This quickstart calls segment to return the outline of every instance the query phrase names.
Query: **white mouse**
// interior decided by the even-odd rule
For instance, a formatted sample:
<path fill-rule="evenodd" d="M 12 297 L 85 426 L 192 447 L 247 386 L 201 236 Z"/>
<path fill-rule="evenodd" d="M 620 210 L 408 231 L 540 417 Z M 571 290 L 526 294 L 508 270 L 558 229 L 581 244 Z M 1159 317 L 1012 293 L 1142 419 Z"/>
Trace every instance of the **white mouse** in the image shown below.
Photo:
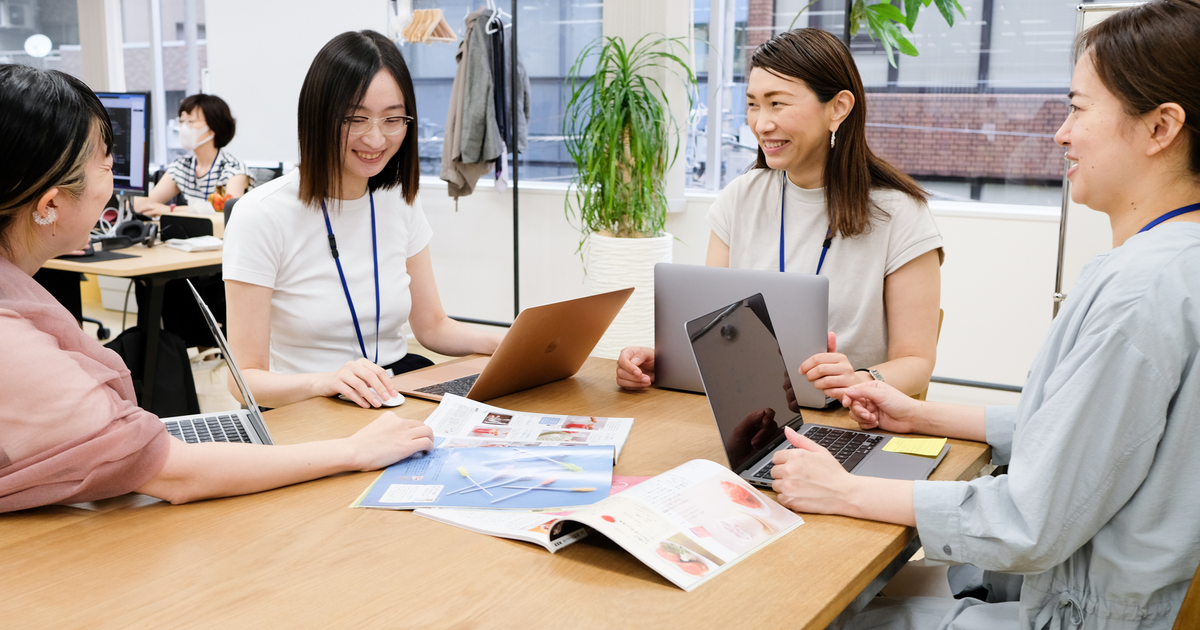
<path fill-rule="evenodd" d="M 393 398 L 382 401 L 382 406 L 387 407 L 395 407 L 401 405 L 406 401 L 402 394 L 397 393 L 397 395 Z M 349 398 L 342 394 L 338 394 L 338 398 L 350 402 L 354 402 Z M 368 389 L 378 397 L 378 393 L 373 388 Z"/>

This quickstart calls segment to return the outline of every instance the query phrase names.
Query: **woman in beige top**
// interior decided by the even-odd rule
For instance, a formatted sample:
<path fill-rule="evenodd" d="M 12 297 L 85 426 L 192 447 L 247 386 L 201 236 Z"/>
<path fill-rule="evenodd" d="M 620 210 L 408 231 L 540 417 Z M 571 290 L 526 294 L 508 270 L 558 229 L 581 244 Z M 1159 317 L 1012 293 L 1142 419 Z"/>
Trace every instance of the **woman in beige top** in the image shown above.
<path fill-rule="evenodd" d="M 176 503 L 256 492 L 346 471 L 378 469 L 432 446 L 432 431 L 424 424 L 385 413 L 349 438 L 284 446 L 270 446 L 222 443 L 190 444 L 169 437 L 161 420 L 137 406 L 130 374 L 118 355 L 82 333 L 71 315 L 31 278 L 48 259 L 81 248 L 112 194 L 112 129 L 104 107 L 84 83 L 63 73 L 15 65 L 0 65 L 0 180 L 0 339 L 4 339 L 5 357 L 0 370 L 0 512 L 52 504 L 96 500 L 136 491 Z"/>

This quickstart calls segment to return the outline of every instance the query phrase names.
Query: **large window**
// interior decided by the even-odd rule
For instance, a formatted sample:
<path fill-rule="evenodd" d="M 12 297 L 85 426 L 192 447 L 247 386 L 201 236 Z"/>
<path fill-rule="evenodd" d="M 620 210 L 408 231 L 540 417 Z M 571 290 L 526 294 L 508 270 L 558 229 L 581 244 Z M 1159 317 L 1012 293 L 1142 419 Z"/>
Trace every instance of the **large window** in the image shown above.
<path fill-rule="evenodd" d="M 82 66 L 79 33 L 79 23 L 76 0 L 0 0 L 0 63 L 16 63 L 51 70 L 58 70 L 77 77 L 82 76 Z"/>
<path fill-rule="evenodd" d="M 1062 150 L 1053 143 L 1053 134 L 1066 115 L 1066 93 L 1070 80 L 1069 49 L 1076 25 L 1074 3 L 1041 3 L 1034 0 L 959 0 L 965 12 L 950 28 L 933 7 L 924 8 L 910 39 L 921 53 L 918 57 L 899 56 L 896 67 L 890 65 L 882 48 L 862 31 L 849 43 L 867 91 L 868 141 L 875 152 L 914 177 L 939 198 L 1053 206 L 1061 203 Z M 796 19 L 808 0 L 736 0 L 733 49 L 723 51 L 731 76 L 722 93 L 722 187 L 754 160 L 755 144 L 744 117 L 745 64 L 755 45 L 791 26 L 822 28 L 843 37 L 845 3 L 841 0 L 819 0 Z M 711 187 L 704 157 L 709 106 L 707 86 L 702 85 L 703 108 L 693 116 L 690 185 Z M 708 40 L 709 0 L 694 0 L 696 38 Z M 697 64 L 703 84 L 707 82 L 707 46 L 697 44 Z"/>
<path fill-rule="evenodd" d="M 521 180 L 567 181 L 575 170 L 574 165 L 564 148 L 561 137 L 567 73 L 580 51 L 602 34 L 602 2 L 598 0 L 526 0 L 518 4 L 518 53 L 525 65 L 531 84 L 531 113 L 528 148 L 520 157 L 519 172 Z M 429 45 L 407 44 L 401 48 L 413 75 L 418 100 L 421 166 L 423 174 L 440 174 L 445 125 L 456 64 L 457 44 L 434 43 Z M 480 3 L 470 0 L 441 0 L 438 4 L 461 40 L 465 30 L 464 18 Z M 508 10 L 508 3 L 501 2 L 502 7 Z"/>

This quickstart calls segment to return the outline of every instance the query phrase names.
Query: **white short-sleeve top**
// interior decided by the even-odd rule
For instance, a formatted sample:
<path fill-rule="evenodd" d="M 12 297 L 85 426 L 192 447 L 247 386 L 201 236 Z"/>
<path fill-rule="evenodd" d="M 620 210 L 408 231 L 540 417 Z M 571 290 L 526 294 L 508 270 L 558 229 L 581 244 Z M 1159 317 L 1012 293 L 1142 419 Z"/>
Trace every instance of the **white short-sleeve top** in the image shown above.
<path fill-rule="evenodd" d="M 829 328 L 837 334 L 839 352 L 846 354 L 854 367 L 863 368 L 887 362 L 888 332 L 883 290 L 885 277 L 922 254 L 942 247 L 942 238 L 927 206 L 898 191 L 877 189 L 870 194 L 874 211 L 869 232 L 852 238 L 834 237 L 820 272 L 830 281 Z M 714 202 L 707 216 L 712 231 L 730 248 L 730 267 L 778 271 L 780 250 L 781 194 L 786 186 L 783 251 L 786 272 L 815 274 L 828 228 L 824 189 L 803 189 L 789 181 L 781 170 L 755 169 L 731 181 Z M 787 315 L 771 313 L 773 320 Z"/>
<path fill-rule="evenodd" d="M 223 263 L 224 278 L 273 289 L 271 304 L 271 370 L 282 373 L 329 372 L 362 357 L 351 314 L 331 251 L 326 227 L 321 211 L 300 203 L 298 170 L 248 192 L 238 203 L 226 229 Z M 422 211 L 419 198 L 410 206 L 404 200 L 399 188 L 375 193 L 328 207 L 329 218 L 338 245 L 339 255 L 364 341 L 368 359 L 376 360 L 375 324 L 376 320 L 374 266 L 372 254 L 371 196 L 375 205 L 380 291 L 378 364 L 389 365 L 407 354 L 407 340 L 401 329 L 412 309 L 407 259 L 425 249 L 433 233 Z"/>

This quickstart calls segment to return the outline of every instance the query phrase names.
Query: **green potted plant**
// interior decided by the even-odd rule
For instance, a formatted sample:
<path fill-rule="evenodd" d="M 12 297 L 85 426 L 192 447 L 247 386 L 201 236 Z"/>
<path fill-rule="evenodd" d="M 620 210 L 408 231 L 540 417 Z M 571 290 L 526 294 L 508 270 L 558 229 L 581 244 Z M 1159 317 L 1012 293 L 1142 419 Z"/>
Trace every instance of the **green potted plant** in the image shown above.
<path fill-rule="evenodd" d="M 676 49 L 687 50 L 681 39 L 647 35 L 629 47 L 621 37 L 603 37 L 584 49 L 574 62 L 568 78 L 569 98 L 563 125 L 566 149 L 579 168 L 571 183 L 566 210 L 569 218 L 578 221 L 582 236 L 580 244 L 590 289 L 595 293 L 633 286 L 637 289 L 595 350 L 596 355 L 614 357 L 625 345 L 653 345 L 653 264 L 671 261 L 672 236 L 665 231 L 668 203 L 664 189 L 666 175 L 678 154 L 681 138 L 680 127 L 670 112 L 670 102 L 663 81 L 678 79 L 683 83 L 690 111 L 696 87 L 695 75 Z M 585 65 L 594 58 L 596 66 L 592 76 L 581 76 Z"/>

